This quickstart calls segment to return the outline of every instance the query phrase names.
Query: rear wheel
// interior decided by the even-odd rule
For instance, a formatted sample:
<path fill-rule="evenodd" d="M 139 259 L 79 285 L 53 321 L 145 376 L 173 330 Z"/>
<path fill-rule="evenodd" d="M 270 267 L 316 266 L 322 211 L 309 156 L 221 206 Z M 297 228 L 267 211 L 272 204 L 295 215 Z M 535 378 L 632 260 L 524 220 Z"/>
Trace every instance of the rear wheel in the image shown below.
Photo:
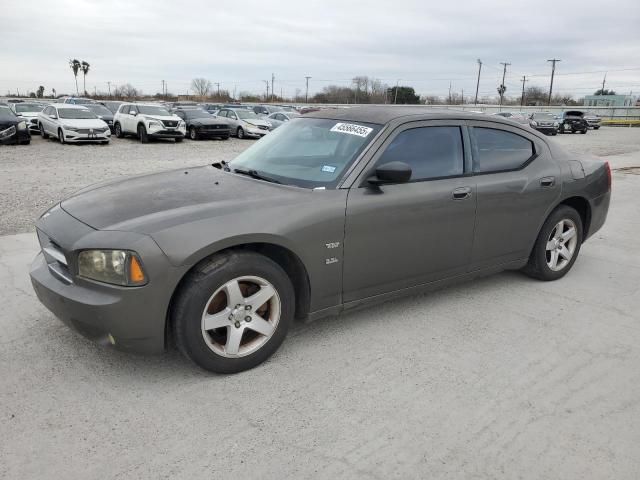
<path fill-rule="evenodd" d="M 48 139 L 49 137 L 50 136 L 46 133 L 42 123 L 40 123 L 39 126 L 40 133 L 42 138 L 44 139 Z"/>
<path fill-rule="evenodd" d="M 276 351 L 285 338 L 294 315 L 295 295 L 289 278 L 279 265 L 268 258 L 253 252 L 232 252 L 214 256 L 189 273 L 179 292 L 171 314 L 173 323 L 176 345 L 182 353 L 204 369 L 219 373 L 234 373 L 253 368 L 267 359 Z"/>
<path fill-rule="evenodd" d="M 583 237 L 583 227 L 581 217 L 575 209 L 565 205 L 561 205 L 552 212 L 545 222 L 539 234 L 527 265 L 524 270 L 529 276 L 546 281 L 555 280 L 564 276 L 571 268 L 576 260 L 579 253 Z"/>
<path fill-rule="evenodd" d="M 139 138 L 141 143 L 148 143 L 149 139 L 148 140 L 148 135 L 145 127 L 143 124 L 139 124 L 137 129 L 138 137 Z"/>

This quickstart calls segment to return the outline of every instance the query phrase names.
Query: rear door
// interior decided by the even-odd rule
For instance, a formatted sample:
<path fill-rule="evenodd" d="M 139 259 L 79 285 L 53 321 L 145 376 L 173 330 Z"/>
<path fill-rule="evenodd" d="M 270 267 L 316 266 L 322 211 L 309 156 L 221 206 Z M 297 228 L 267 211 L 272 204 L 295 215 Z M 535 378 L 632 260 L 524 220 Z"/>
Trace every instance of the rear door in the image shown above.
<path fill-rule="evenodd" d="M 488 122 L 469 122 L 474 174 L 477 187 L 477 209 L 475 233 L 472 256 L 472 270 L 528 258 L 540 228 L 551 208 L 557 201 L 561 190 L 560 169 L 556 161 L 552 158 L 546 143 L 535 135 L 516 127 Z"/>
<path fill-rule="evenodd" d="M 361 179 L 350 189 L 347 204 L 344 255 L 344 303 L 403 289 L 464 273 L 468 267 L 472 248 L 476 203 L 474 178 L 471 173 L 464 146 L 466 142 L 461 122 L 451 121 L 425 121 L 408 123 L 396 129 L 384 142 L 373 158 Z M 367 186 L 363 180 L 375 171 L 375 166 L 395 161 L 405 162 L 412 167 L 412 177 L 408 183 L 385 185 L 378 188 Z"/>

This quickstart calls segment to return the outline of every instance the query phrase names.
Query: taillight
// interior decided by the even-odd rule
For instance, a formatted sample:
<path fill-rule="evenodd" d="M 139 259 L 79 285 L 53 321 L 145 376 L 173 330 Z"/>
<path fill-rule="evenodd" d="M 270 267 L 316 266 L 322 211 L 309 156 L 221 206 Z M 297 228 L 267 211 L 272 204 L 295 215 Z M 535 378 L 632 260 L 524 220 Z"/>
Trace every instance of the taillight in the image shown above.
<path fill-rule="evenodd" d="M 611 190 L 612 184 L 612 175 L 610 165 L 608 161 L 605 162 L 607 177 L 607 185 L 609 190 Z"/>

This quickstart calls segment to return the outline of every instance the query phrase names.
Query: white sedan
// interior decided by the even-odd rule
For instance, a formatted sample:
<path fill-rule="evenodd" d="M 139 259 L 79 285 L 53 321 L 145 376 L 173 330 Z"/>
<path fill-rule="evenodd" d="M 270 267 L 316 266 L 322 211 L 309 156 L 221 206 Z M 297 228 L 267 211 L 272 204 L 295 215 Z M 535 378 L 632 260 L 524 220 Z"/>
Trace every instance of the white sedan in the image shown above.
<path fill-rule="evenodd" d="M 80 105 L 68 104 L 53 104 L 45 108 L 38 116 L 38 127 L 43 138 L 46 139 L 50 136 L 56 138 L 62 143 L 91 142 L 99 142 L 104 144 L 108 143 L 111 137 L 109 126 L 94 113 L 85 107 Z"/>

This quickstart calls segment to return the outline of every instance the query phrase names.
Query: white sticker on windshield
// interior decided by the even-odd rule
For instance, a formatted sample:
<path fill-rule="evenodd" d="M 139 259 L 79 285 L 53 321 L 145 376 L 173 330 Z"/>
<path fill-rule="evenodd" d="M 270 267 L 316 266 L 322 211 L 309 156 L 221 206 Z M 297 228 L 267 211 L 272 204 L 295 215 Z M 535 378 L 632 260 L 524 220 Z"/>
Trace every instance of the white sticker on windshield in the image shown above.
<path fill-rule="evenodd" d="M 322 172 L 333 173 L 336 171 L 336 167 L 334 166 L 328 165 L 324 165 L 321 170 Z"/>
<path fill-rule="evenodd" d="M 332 127 L 329 131 L 354 135 L 362 137 L 366 137 L 372 132 L 372 128 L 354 124 L 342 123 L 338 123 Z"/>

